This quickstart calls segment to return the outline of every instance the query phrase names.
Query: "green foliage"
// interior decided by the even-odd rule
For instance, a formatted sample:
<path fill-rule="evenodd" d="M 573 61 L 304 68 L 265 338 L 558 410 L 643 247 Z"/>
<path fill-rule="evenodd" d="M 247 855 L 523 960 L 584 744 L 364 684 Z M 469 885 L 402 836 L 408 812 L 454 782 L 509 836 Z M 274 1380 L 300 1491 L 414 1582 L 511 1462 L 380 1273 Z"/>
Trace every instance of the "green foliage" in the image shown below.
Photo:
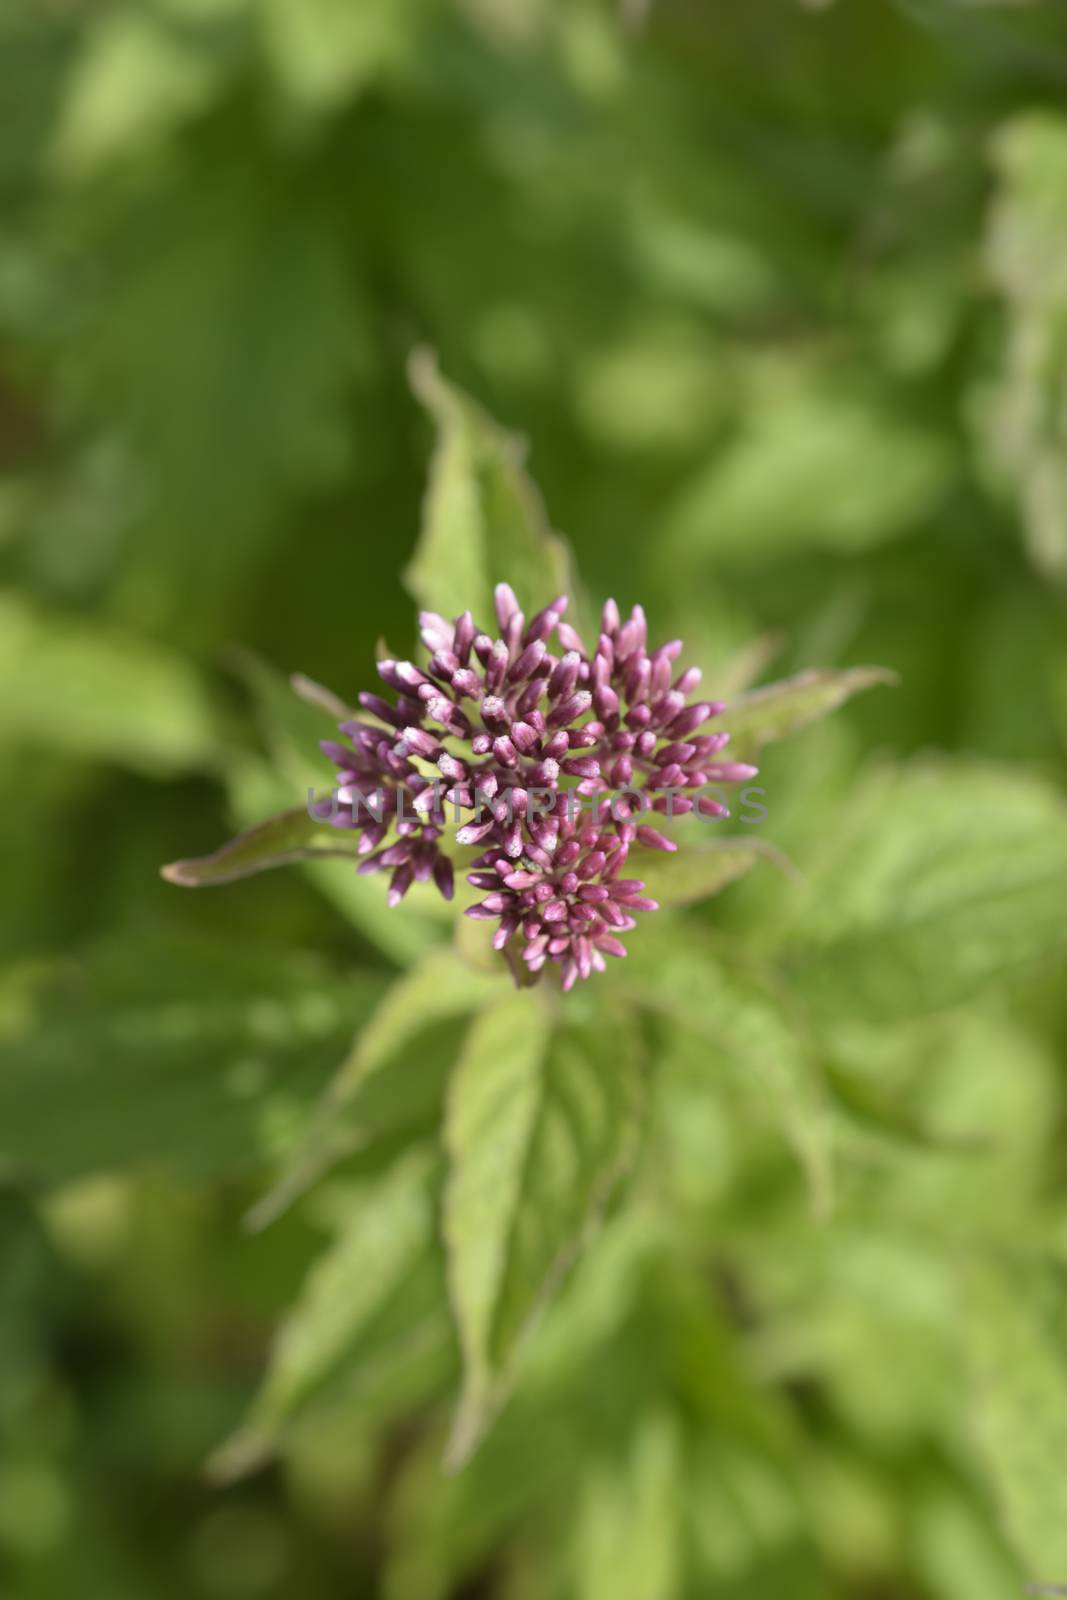
<path fill-rule="evenodd" d="M 521 443 L 501 429 L 467 397 L 442 379 L 432 354 L 420 349 L 410 359 L 410 378 L 414 392 L 436 423 L 438 437 L 425 497 L 420 540 L 405 574 L 405 582 L 420 605 L 453 618 L 469 608 L 478 619 L 493 619 L 493 590 L 505 572 L 531 613 L 575 587 L 565 546 L 550 530 L 538 492 L 523 470 Z"/>
<path fill-rule="evenodd" d="M 230 882 L 253 873 L 317 856 L 344 856 L 354 863 L 356 854 L 329 825 L 315 820 L 306 807 L 280 814 L 222 846 L 209 856 L 175 862 L 162 868 L 163 876 L 170 882 L 190 888 Z"/>
<path fill-rule="evenodd" d="M 1067 131 L 1057 119 L 1039 114 L 1023 117 L 998 131 L 996 156 L 1003 187 L 989 225 L 987 252 L 990 271 L 1009 308 L 1010 320 L 1006 344 L 1004 381 L 991 410 L 992 443 L 1020 496 L 1026 538 L 1036 565 L 1061 583 L 1067 576 L 1067 524 L 1063 511 L 1065 484 L 1063 462 L 1064 349 L 1067 336 L 1067 295 L 1057 263 L 1067 231 L 1063 184 L 1067 171 Z"/>
<path fill-rule="evenodd" d="M 464 1388 L 447 1455 L 452 1465 L 461 1466 L 484 1432 L 507 1381 L 513 1353 L 535 1312 L 593 1229 L 613 1189 L 633 1158 L 640 1096 L 640 1064 L 634 1057 L 632 1025 L 599 1017 L 597 1026 L 577 1027 L 562 1019 L 553 1026 L 540 990 L 526 990 L 492 1002 L 472 1027 L 455 1067 L 443 1134 L 450 1167 L 443 1222 L 452 1302 L 464 1356 Z"/>
<path fill-rule="evenodd" d="M 1062 1478 L 1047 1469 L 1067 1445 L 1067 1367 L 1063 1347 L 1066 1305 L 1062 1271 L 1030 1262 L 987 1260 L 975 1264 L 968 1276 L 967 1301 L 980 1435 L 1008 1528 L 1026 1568 L 1039 1581 L 1051 1581 L 1044 1575 L 1062 1571 L 1067 1555 L 1067 1509 Z"/>
<path fill-rule="evenodd" d="M 1067 1585 L 1062 1471 L 1067 1415 L 1062 1135 L 1067 1109 L 1067 673 L 1065 500 L 1067 24 L 1054 2 L 686 5 L 679 0 L 173 0 L 23 7 L 0 2 L 0 787 L 5 920 L 0 939 L 0 1578 L 4 1599 L 391 1600 L 1015 1599 L 1030 1584 Z M 634 851 L 634 869 L 664 906 L 626 936 L 630 955 L 570 994 L 515 988 L 479 926 L 418 885 L 397 912 L 303 803 L 333 777 L 317 746 L 367 686 L 380 640 L 406 654 L 416 605 L 483 616 L 501 578 L 532 608 L 568 590 L 585 637 L 602 597 L 644 604 L 655 639 L 682 636 L 768 814 L 666 824 L 678 852 Z"/>

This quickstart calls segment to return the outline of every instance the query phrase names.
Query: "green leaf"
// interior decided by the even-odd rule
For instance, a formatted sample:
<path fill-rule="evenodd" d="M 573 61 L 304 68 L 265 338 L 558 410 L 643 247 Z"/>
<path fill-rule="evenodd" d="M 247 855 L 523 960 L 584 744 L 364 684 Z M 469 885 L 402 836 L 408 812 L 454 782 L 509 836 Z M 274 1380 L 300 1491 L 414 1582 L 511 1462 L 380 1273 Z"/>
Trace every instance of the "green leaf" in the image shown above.
<path fill-rule="evenodd" d="M 829 1103 L 808 1039 L 776 991 L 758 974 L 734 970 L 725 962 L 698 927 L 687 923 L 672 934 L 664 928 L 655 942 L 631 943 L 629 959 L 610 968 L 607 980 L 623 990 L 628 1001 L 667 1021 L 687 1027 L 724 1055 L 775 1121 L 779 1122 L 807 1178 L 814 1214 L 825 1217 L 833 1205 L 833 1140 Z"/>
<path fill-rule="evenodd" d="M 47 975 L 21 1023 L 0 1044 L 0 1165 L 58 1181 L 106 1168 L 160 1165 L 188 1176 L 232 1176 L 261 1170 L 291 1146 L 307 1122 L 312 1106 L 358 1021 L 369 1014 L 380 980 L 353 973 L 334 975 L 315 962 L 264 947 L 239 950 L 221 941 L 141 934 L 92 949 L 80 969 Z"/>
<path fill-rule="evenodd" d="M 680 1508 L 684 1489 L 682 1442 L 676 1414 L 664 1408 L 643 1417 L 618 1460 L 592 1461 L 583 1479 L 574 1530 L 574 1592 L 587 1600 L 666 1600 L 677 1593 L 682 1537 Z"/>
<path fill-rule="evenodd" d="M 678 851 L 672 854 L 648 851 L 631 857 L 631 865 L 645 883 L 645 892 L 663 907 L 679 907 L 712 897 L 745 874 L 762 859 L 786 871 L 790 870 L 787 861 L 772 845 L 760 839 L 736 836 L 693 843 L 690 833 L 678 827 L 673 836 L 681 842 Z"/>
<path fill-rule="evenodd" d="M 860 666 L 846 669 L 809 669 L 793 677 L 743 694 L 733 701 L 719 719 L 723 728 L 731 733 L 730 759 L 748 760 L 766 745 L 788 737 L 835 710 L 856 694 L 879 684 L 894 685 L 899 681 L 893 671 L 873 666 Z"/>
<path fill-rule="evenodd" d="M 450 1466 L 459 1467 L 475 1449 L 505 1397 L 519 1347 L 542 1306 L 599 1221 L 611 1193 L 635 1155 L 641 1075 L 633 1026 L 604 1012 L 593 1026 L 565 1020 L 553 1027 L 540 991 L 510 993 L 481 1015 L 473 1025 L 451 1083 L 444 1135 L 450 1166 L 443 1221 L 451 1299 L 464 1357 L 464 1388 L 446 1454 Z"/>
<path fill-rule="evenodd" d="M 187 887 L 199 887 L 223 884 L 259 872 L 297 861 L 318 857 L 347 857 L 354 865 L 357 859 L 354 846 L 343 843 L 345 834 L 311 817 L 305 807 L 284 812 L 244 832 L 208 856 L 180 860 L 160 868 L 162 875 L 168 882 Z"/>
<path fill-rule="evenodd" d="M 85 43 L 75 66 L 52 153 L 57 170 L 69 178 L 85 178 L 113 160 L 156 141 L 205 109 L 218 94 L 227 76 L 226 54 L 166 23 L 160 15 L 123 6 L 97 15 L 85 36 Z"/>
<path fill-rule="evenodd" d="M 441 376 L 433 353 L 418 349 L 411 359 L 409 374 L 412 388 L 437 425 L 437 441 L 425 498 L 420 540 L 404 575 L 407 587 L 421 606 L 452 617 L 469 608 L 481 627 L 493 625 L 493 587 L 500 581 L 511 583 L 528 615 L 564 592 L 577 604 L 574 575 L 568 550 L 561 538 L 551 531 L 540 495 L 523 468 L 525 445 L 493 421 L 477 404 Z"/>
<path fill-rule="evenodd" d="M 318 747 L 323 738 L 337 739 L 337 724 L 356 715 L 330 691 L 297 674 L 290 680 L 249 650 L 234 652 L 234 665 L 251 692 L 256 716 L 272 758 L 273 772 L 264 764 L 247 758 L 231 759 L 228 769 L 230 800 L 236 817 L 253 827 L 263 815 L 313 787 L 324 789 L 333 778 L 333 768 Z M 400 909 L 387 907 L 385 878 L 378 874 L 363 876 L 353 870 L 345 871 L 317 855 L 304 860 L 303 873 L 371 942 L 397 964 L 409 963 L 439 938 L 439 927 L 454 920 L 454 911 L 433 886 L 414 885 Z"/>
<path fill-rule="evenodd" d="M 260 13 L 266 52 L 279 83 L 298 106 L 319 114 L 346 103 L 371 84 L 403 66 L 415 43 L 419 23 L 426 17 L 420 0 L 365 0 L 358 6 L 347 5 L 344 0 L 267 0 Z"/>
<path fill-rule="evenodd" d="M 1067 240 L 1067 206 L 1063 197 L 1067 174 L 1067 122 L 1046 112 L 1033 112 L 1014 118 L 999 130 L 993 149 L 1000 184 L 991 217 L 986 251 L 988 268 L 1006 304 L 1010 335 L 1004 342 L 1004 369 L 985 418 L 991 453 L 1017 494 L 1021 507 L 1026 543 L 1036 568 L 1057 582 L 1067 581 L 1067 473 L 1063 464 L 1067 435 L 1061 407 L 1066 368 L 1067 295 L 1059 265 Z"/>
<path fill-rule="evenodd" d="M 330 902 L 373 944 L 398 965 L 410 963 L 441 938 L 441 924 L 452 919 L 452 910 L 432 885 L 413 885 L 400 907 L 389 908 L 386 897 L 386 882 L 381 874 L 359 875 L 350 850 L 348 865 L 342 866 L 328 855 L 301 857 L 301 871 Z M 282 778 L 256 758 L 241 758 L 229 762 L 228 785 L 231 807 L 236 817 L 254 828 L 265 813 L 293 797 L 294 785 L 307 787 L 308 770 L 305 763 L 303 779 Z M 294 768 L 301 758 L 294 754 Z"/>
<path fill-rule="evenodd" d="M 860 790 L 848 812 L 837 821 L 827 858 L 809 877 L 796 902 L 788 960 L 801 991 L 826 1016 L 858 1014 L 871 1020 L 905 1018 L 960 1004 L 988 987 L 1057 961 L 1067 952 L 1067 811 L 1056 794 L 1036 780 L 992 768 L 928 764 L 877 775 Z"/>
<path fill-rule="evenodd" d="M 276 1335 L 267 1375 L 242 1426 L 212 1460 L 213 1475 L 226 1480 L 255 1468 L 277 1448 L 290 1428 L 311 1412 L 336 1402 L 340 1393 L 348 1403 L 355 1391 L 370 1396 L 401 1366 L 437 1350 L 448 1340 L 447 1319 L 443 1316 L 444 1290 L 436 1241 L 436 1217 L 431 1167 L 424 1152 L 416 1152 L 399 1162 L 383 1178 L 344 1188 L 333 1204 L 339 1213 L 336 1237 L 318 1259 Z"/>
<path fill-rule="evenodd" d="M 36 612 L 13 595 L 0 595 L 0 672 L 5 686 L 0 706 L 0 735 L 64 750 L 71 755 L 117 762 L 155 777 L 213 766 L 219 757 L 220 739 L 211 705 L 193 669 L 163 647 L 133 633 L 104 624 Z"/>
<path fill-rule="evenodd" d="M 987 1467 L 1008 1533 L 1029 1580 L 1036 1584 L 1063 1583 L 1067 1572 L 1067 1480 L 1059 1466 L 1067 1457 L 1067 1285 L 1062 1268 L 992 1258 L 976 1262 L 967 1273 L 966 1328 L 970 1347 L 976 1418 Z"/>
<path fill-rule="evenodd" d="M 794 388 L 757 394 L 748 422 L 735 442 L 696 476 L 667 516 L 666 535 L 673 549 L 706 562 L 713 557 L 754 565 L 773 556 L 820 549 L 852 553 L 869 549 L 915 528 L 944 495 L 954 470 L 953 458 L 941 438 L 889 410 L 806 378 Z"/>
<path fill-rule="evenodd" d="M 250 1219 L 254 1227 L 266 1224 L 340 1160 L 376 1139 L 399 1132 L 431 1129 L 442 1104 L 446 1079 L 458 1052 L 461 1038 L 454 1025 L 494 999 L 506 981 L 503 974 L 488 975 L 470 970 L 448 946 L 428 953 L 413 969 L 391 985 L 338 1068 L 309 1131 L 280 1182 L 256 1207 Z"/>

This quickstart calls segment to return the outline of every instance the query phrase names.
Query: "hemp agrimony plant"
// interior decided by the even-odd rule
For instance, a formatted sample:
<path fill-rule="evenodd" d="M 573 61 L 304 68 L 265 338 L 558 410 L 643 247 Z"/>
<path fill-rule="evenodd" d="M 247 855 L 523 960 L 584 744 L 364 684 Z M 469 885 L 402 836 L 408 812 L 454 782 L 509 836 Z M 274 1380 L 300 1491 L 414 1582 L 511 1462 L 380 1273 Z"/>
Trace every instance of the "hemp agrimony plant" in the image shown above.
<path fill-rule="evenodd" d="M 698 731 L 726 708 L 722 703 L 687 699 L 702 678 L 699 669 L 673 670 L 683 644 L 676 639 L 649 651 L 645 615 L 638 605 L 624 624 L 613 599 L 603 607 L 599 637 L 592 652 L 565 618 L 568 598 L 561 595 L 527 621 L 509 584 L 495 588 L 496 638 L 479 627 L 468 609 L 452 622 L 432 611 L 419 614 L 425 662 L 382 660 L 377 671 L 396 699 L 361 692 L 362 717 L 339 722 L 346 742 L 324 741 L 321 747 L 338 769 L 333 800 L 311 803 L 310 816 L 355 837 L 360 873 L 389 870 L 388 904 L 397 906 L 414 882 L 432 880 L 447 901 L 454 896 L 454 868 L 444 833 L 448 814 L 464 819 L 454 832 L 455 845 L 481 847 L 466 880 L 485 897 L 465 910 L 468 918 L 498 922 L 492 947 L 509 953 L 517 944 L 528 976 L 538 978 L 549 963 L 559 967 L 564 992 L 627 951 L 619 936 L 635 926 L 634 913 L 659 909 L 640 878 L 623 876 L 632 848 L 673 852 L 678 845 L 642 818 L 650 814 L 728 816 L 722 801 L 700 792 L 708 783 L 733 783 L 756 776 L 755 765 L 718 760 L 730 733 Z"/>
<path fill-rule="evenodd" d="M 658 917 L 632 939 L 639 915 L 705 900 L 776 851 L 753 834 L 700 828 L 729 817 L 724 788 L 756 777 L 755 753 L 887 676 L 875 667 L 808 673 L 722 701 L 698 698 L 700 669 L 681 663 L 681 640 L 652 644 L 640 605 L 624 617 L 611 599 L 591 626 L 567 548 L 548 528 L 513 441 L 418 356 L 412 382 L 439 425 L 421 539 L 406 577 L 420 608 L 421 650 L 413 661 L 379 650 L 383 692 L 360 692 L 355 709 L 303 676 L 292 687 L 335 725 L 319 747 L 333 765 L 333 782 L 207 856 L 163 869 L 172 883 L 217 884 L 287 862 L 345 857 L 362 917 L 412 910 L 421 943 L 364 1026 L 253 1219 L 265 1223 L 342 1163 L 370 1159 L 374 1171 L 367 1236 L 360 1226 L 289 1320 L 250 1421 L 219 1459 L 232 1472 L 276 1449 L 289 1422 L 319 1390 L 323 1373 L 366 1363 L 424 1337 L 425 1306 L 392 1303 L 419 1263 L 443 1261 L 448 1312 L 462 1367 L 462 1395 L 445 1454 L 458 1467 L 483 1439 L 514 1381 L 517 1355 L 550 1295 L 615 1200 L 641 1149 L 657 1018 L 685 1003 L 710 1008 L 762 1071 L 764 1054 L 781 1081 L 782 1116 L 820 1205 L 829 1192 L 826 1140 L 802 1053 L 758 980 L 719 974 L 699 928 Z M 324 1305 L 338 1309 L 336 1347 L 321 1329 Z M 456 903 L 451 942 L 440 927 L 441 900 Z"/>

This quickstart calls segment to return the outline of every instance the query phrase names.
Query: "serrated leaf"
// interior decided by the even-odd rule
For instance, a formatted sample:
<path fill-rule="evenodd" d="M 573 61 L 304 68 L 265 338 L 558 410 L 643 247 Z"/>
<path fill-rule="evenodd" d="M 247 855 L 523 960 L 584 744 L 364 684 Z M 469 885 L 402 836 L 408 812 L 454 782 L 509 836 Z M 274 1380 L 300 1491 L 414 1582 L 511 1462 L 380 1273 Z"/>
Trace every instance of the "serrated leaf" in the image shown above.
<path fill-rule="evenodd" d="M 162 875 L 168 882 L 187 887 L 200 887 L 224 884 L 252 874 L 298 861 L 319 857 L 348 857 L 355 871 L 356 853 L 351 843 L 345 845 L 343 833 L 311 817 L 305 807 L 284 812 L 246 831 L 207 856 L 176 861 L 161 868 Z"/>
<path fill-rule="evenodd" d="M 966 1328 L 970 1351 L 978 1436 L 1007 1531 L 1028 1577 L 1035 1584 L 1061 1584 L 1067 1581 L 1067 1482 L 1059 1466 L 1067 1457 L 1067 1289 L 1062 1268 L 990 1258 L 974 1263 L 966 1277 Z"/>
<path fill-rule="evenodd" d="M 540 495 L 524 468 L 525 445 L 490 418 L 472 399 L 441 377 L 433 353 L 421 349 L 413 354 L 408 371 L 412 388 L 435 422 L 437 441 L 423 507 L 422 529 L 417 547 L 404 575 L 406 585 L 420 605 L 451 618 L 470 608 L 479 626 L 494 627 L 493 588 L 500 581 L 511 583 L 528 615 L 564 592 L 576 603 L 574 576 L 566 545 L 550 528 Z"/>
<path fill-rule="evenodd" d="M 760 861 L 765 861 L 783 870 L 789 870 L 787 861 L 772 845 L 758 838 L 734 837 L 694 842 L 691 833 L 676 827 L 673 837 L 679 842 L 679 849 L 671 854 L 649 851 L 632 854 L 629 862 L 645 883 L 645 893 L 664 907 L 678 907 L 710 898 L 747 873 Z"/>
<path fill-rule="evenodd" d="M 450 1163 L 443 1222 L 451 1299 L 464 1357 L 464 1386 L 446 1454 L 450 1466 L 459 1467 L 476 1448 L 505 1396 L 520 1345 L 542 1305 L 598 1222 L 608 1198 L 634 1155 L 641 1080 L 634 1029 L 605 1013 L 594 1027 L 562 1021 L 554 1028 L 539 991 L 510 993 L 475 1020 L 450 1086 L 444 1137 Z"/>
<path fill-rule="evenodd" d="M 455 1025 L 497 997 L 506 976 L 474 972 L 448 947 L 432 951 L 414 968 L 391 985 L 335 1073 L 314 1120 L 282 1179 L 254 1209 L 250 1220 L 256 1227 L 270 1221 L 343 1157 L 376 1138 L 401 1130 L 431 1127 L 440 1107 L 446 1080 L 461 1043 Z"/>
<path fill-rule="evenodd" d="M 360 973 L 332 974 L 313 961 L 266 948 L 236 949 L 220 941 L 142 934 L 93 948 L 78 971 L 59 970 L 43 983 L 23 1026 L 0 1044 L 0 1164 L 56 1181 L 111 1167 L 162 1166 L 187 1176 L 236 1175 L 265 1168 L 297 1139 L 341 1049 L 359 1021 L 370 1013 L 379 981 Z"/>
<path fill-rule="evenodd" d="M 433 1304 L 443 1293 L 439 1267 L 434 1271 L 436 1214 L 426 1152 L 417 1152 L 397 1164 L 381 1179 L 361 1185 L 341 1197 L 341 1218 L 336 1237 L 316 1261 L 276 1336 L 266 1377 L 240 1429 L 213 1458 L 212 1475 L 225 1480 L 249 1471 L 271 1454 L 289 1428 L 311 1410 L 324 1406 L 338 1390 L 372 1385 L 384 1369 L 417 1355 L 428 1343 L 441 1341 Z"/>
<path fill-rule="evenodd" d="M 787 738 L 835 710 L 856 694 L 878 684 L 893 685 L 898 682 L 896 674 L 887 669 L 871 666 L 860 666 L 846 669 L 808 669 L 791 678 L 750 691 L 733 700 L 719 720 L 723 729 L 730 732 L 730 759 L 747 760 L 768 744 Z"/>
<path fill-rule="evenodd" d="M 323 896 L 375 946 L 399 966 L 414 960 L 440 938 L 441 923 L 450 919 L 451 910 L 432 885 L 413 885 L 401 907 L 389 908 L 386 897 L 386 881 L 381 874 L 360 875 L 356 869 L 354 852 L 349 848 L 345 865 L 328 856 L 301 858 L 301 869 Z M 307 759 L 287 746 L 285 777 L 255 757 L 232 758 L 228 765 L 227 784 L 231 808 L 236 818 L 254 828 L 262 817 L 306 789 L 311 772 Z"/>
<path fill-rule="evenodd" d="M 661 936 L 656 943 L 632 944 L 629 959 L 609 969 L 609 980 L 624 990 L 628 1002 L 689 1029 L 723 1053 L 781 1127 L 807 1178 L 814 1214 L 828 1215 L 833 1203 L 833 1132 L 828 1100 L 808 1041 L 774 990 L 758 975 L 735 970 L 725 963 L 698 928 L 688 924 L 669 938 Z"/>
<path fill-rule="evenodd" d="M 0 705 L 0 734 L 35 744 L 44 743 L 73 755 L 118 762 L 155 777 L 215 765 L 221 746 L 212 707 L 195 673 L 182 659 L 152 641 L 114 626 L 35 611 L 11 594 L 0 597 L 0 672 L 5 688 Z"/>
<path fill-rule="evenodd" d="M 324 792 L 336 775 L 318 745 L 323 738 L 337 739 L 337 724 L 357 715 L 330 691 L 296 673 L 289 681 L 266 661 L 243 649 L 234 655 L 235 666 L 251 691 L 258 720 L 270 752 L 276 777 L 253 761 L 231 761 L 229 771 L 231 802 L 238 818 L 250 822 L 311 787 Z M 374 945 L 398 964 L 407 964 L 437 940 L 439 928 L 454 922 L 455 910 L 432 885 L 414 885 L 400 908 L 389 908 L 386 897 L 387 875 L 342 870 L 329 860 L 312 857 L 304 863 L 304 874 Z M 354 847 L 344 850 L 344 855 L 354 855 Z"/>
<path fill-rule="evenodd" d="M 960 1004 L 989 986 L 1061 959 L 1067 950 L 1067 812 L 1058 797 L 1039 781 L 994 768 L 954 767 L 944 763 L 880 774 L 866 784 L 837 826 L 827 860 L 809 876 L 796 908 L 789 963 L 802 993 L 822 1012 L 889 1020 L 919 1015 Z"/>

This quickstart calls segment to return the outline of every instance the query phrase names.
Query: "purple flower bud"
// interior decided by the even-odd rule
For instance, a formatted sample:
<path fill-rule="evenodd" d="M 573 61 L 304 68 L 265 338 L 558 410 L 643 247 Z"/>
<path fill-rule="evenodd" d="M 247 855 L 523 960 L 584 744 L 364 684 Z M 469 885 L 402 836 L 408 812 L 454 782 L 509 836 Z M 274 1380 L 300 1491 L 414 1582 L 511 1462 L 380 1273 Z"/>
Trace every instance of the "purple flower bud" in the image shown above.
<path fill-rule="evenodd" d="M 685 735 L 699 727 L 711 718 L 721 713 L 725 708 L 724 703 L 712 702 L 698 702 L 680 712 L 669 725 L 667 729 L 668 736 L 673 739 L 683 739 Z"/>
<path fill-rule="evenodd" d="M 696 751 L 696 745 L 675 741 L 657 750 L 653 758 L 656 765 L 663 767 L 676 763 L 681 764 L 687 763 Z"/>
<path fill-rule="evenodd" d="M 456 833 L 456 842 L 462 845 L 474 845 L 489 837 L 497 825 L 491 816 L 488 821 L 476 824 L 472 823 L 464 825 Z"/>
<path fill-rule="evenodd" d="M 556 630 L 560 643 L 565 651 L 576 650 L 582 658 L 586 653 L 584 644 L 578 632 L 569 624 L 565 622 L 560 622 Z"/>
<path fill-rule="evenodd" d="M 611 721 L 617 717 L 619 709 L 619 696 L 609 685 L 599 683 L 593 691 L 593 702 L 597 716 L 606 723 Z"/>
<path fill-rule="evenodd" d="M 454 782 L 463 783 L 470 777 L 470 771 L 467 764 L 447 751 L 442 751 L 437 759 L 437 765 L 444 776 Z"/>
<path fill-rule="evenodd" d="M 485 675 L 486 687 L 494 695 L 502 688 L 508 667 L 509 655 L 507 644 L 502 640 L 498 640 L 493 644 L 488 662 L 485 667 Z"/>
<path fill-rule="evenodd" d="M 414 881 L 433 880 L 446 899 L 454 893 L 453 866 L 441 846 L 445 802 L 465 815 L 455 843 L 483 847 L 468 877 L 485 898 L 466 913 L 476 920 L 495 920 L 494 948 L 519 938 L 532 976 L 555 963 L 563 989 L 605 968 L 605 957 L 626 955 L 619 936 L 635 926 L 634 913 L 655 908 L 640 879 L 620 877 L 630 848 L 675 851 L 675 842 L 641 820 L 641 813 L 723 815 L 727 809 L 709 796 L 686 796 L 709 780 L 736 783 L 756 774 L 746 762 L 715 762 L 729 735 L 694 731 L 724 708 L 715 702 L 685 703 L 701 679 L 695 667 L 670 678 L 682 646 L 676 639 L 648 650 L 646 617 L 637 605 L 624 624 L 614 601 L 606 601 L 594 655 L 564 618 L 567 598 L 560 595 L 526 622 L 515 593 L 503 582 L 493 594 L 499 638 L 478 631 L 470 611 L 450 622 L 432 611 L 419 614 L 425 661 L 381 661 L 377 673 L 396 695 L 395 705 L 375 694 L 359 695 L 372 720 L 341 724 L 352 745 L 326 740 L 321 748 L 337 769 L 338 790 L 323 807 L 333 825 L 354 835 L 361 873 L 389 869 L 388 904 L 395 905 Z M 415 762 L 435 761 L 443 778 L 430 783 Z M 477 729 L 459 706 L 460 699 L 473 706 Z"/>
<path fill-rule="evenodd" d="M 426 730 L 414 727 L 409 727 L 404 730 L 401 745 L 426 760 L 435 760 L 441 748 L 437 738 Z"/>
<path fill-rule="evenodd" d="M 516 712 L 520 717 L 531 720 L 539 701 L 545 692 L 546 682 L 544 678 L 534 676 L 522 692 L 516 703 Z"/>
<path fill-rule="evenodd" d="M 466 611 L 456 619 L 452 643 L 452 648 L 462 667 L 466 667 L 468 662 L 476 631 L 470 611 Z"/>
<path fill-rule="evenodd" d="M 709 764 L 705 769 L 705 776 L 707 781 L 716 782 L 742 782 L 757 775 L 759 769 L 751 764 L 741 762 Z"/>
<path fill-rule="evenodd" d="M 531 770 L 529 775 L 531 784 L 535 786 L 554 786 L 558 780 L 560 772 L 559 762 L 554 759 L 548 758 L 536 764 Z"/>
<path fill-rule="evenodd" d="M 665 836 L 657 830 L 647 825 L 639 825 L 637 831 L 637 841 L 649 848 L 667 852 L 676 852 L 678 847 L 676 843 Z"/>
<path fill-rule="evenodd" d="M 419 616 L 420 631 L 423 642 L 430 652 L 452 646 L 453 630 L 451 625 L 440 615 L 431 611 L 420 611 Z"/>
<path fill-rule="evenodd" d="M 561 771 L 570 775 L 591 779 L 600 778 L 600 763 L 595 757 L 579 757 L 565 760 L 561 764 Z"/>
<path fill-rule="evenodd" d="M 549 679 L 548 688 L 549 698 L 554 701 L 569 697 L 577 684 L 581 658 L 577 652 L 571 651 L 564 655 L 554 668 Z"/>
<path fill-rule="evenodd" d="M 456 891 L 454 883 L 453 865 L 448 857 L 439 853 L 434 862 L 434 881 L 443 899 L 451 899 Z"/>
<path fill-rule="evenodd" d="M 390 908 L 395 907 L 401 901 L 411 885 L 414 877 L 414 871 L 410 862 L 404 862 L 397 866 L 391 877 L 387 895 L 387 903 Z"/>
<path fill-rule="evenodd" d="M 359 704 L 385 722 L 395 727 L 403 726 L 403 718 L 398 710 L 376 694 L 368 692 L 361 692 L 358 697 Z"/>
<path fill-rule="evenodd" d="M 524 683 L 533 675 L 545 657 L 546 647 L 540 639 L 533 641 L 524 648 L 508 672 L 508 681 L 512 683 Z"/>
<path fill-rule="evenodd" d="M 524 636 L 525 643 L 547 639 L 556 628 L 559 621 L 560 613 L 554 606 L 549 606 L 540 611 L 532 618 L 527 627 Z"/>
<path fill-rule="evenodd" d="M 494 592 L 494 601 L 496 614 L 499 626 L 503 629 L 513 615 L 520 611 L 519 602 L 511 586 L 503 582 L 496 585 Z"/>
<path fill-rule="evenodd" d="M 550 727 L 560 727 L 573 721 L 587 712 L 592 702 L 592 694 L 586 690 L 579 690 L 555 706 L 548 714 L 547 722 Z"/>

